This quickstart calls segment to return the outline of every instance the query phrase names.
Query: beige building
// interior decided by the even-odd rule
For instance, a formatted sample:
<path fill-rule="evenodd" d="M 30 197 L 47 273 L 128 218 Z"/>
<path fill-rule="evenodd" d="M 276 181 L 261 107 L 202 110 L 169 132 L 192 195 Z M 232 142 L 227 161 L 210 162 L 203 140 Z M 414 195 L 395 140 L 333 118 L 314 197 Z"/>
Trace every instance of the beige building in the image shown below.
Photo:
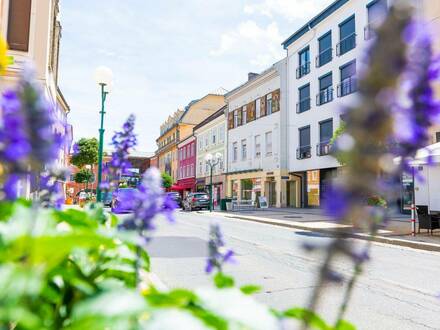
<path fill-rule="evenodd" d="M 37 79 L 41 84 L 48 100 L 53 106 L 58 123 L 54 126 L 54 130 L 66 136 L 71 140 L 72 132 L 72 127 L 67 124 L 67 114 L 71 111 L 58 85 L 58 71 L 61 30 L 61 25 L 58 19 L 59 7 L 59 0 L 0 0 L 0 34 L 7 41 L 9 48 L 8 54 L 13 59 L 12 63 L 7 69 L 4 76 L 0 80 L 0 92 L 9 87 L 14 86 L 25 64 L 32 63 L 36 71 Z M 67 165 L 70 142 L 60 153 L 58 161 L 60 165 Z"/>

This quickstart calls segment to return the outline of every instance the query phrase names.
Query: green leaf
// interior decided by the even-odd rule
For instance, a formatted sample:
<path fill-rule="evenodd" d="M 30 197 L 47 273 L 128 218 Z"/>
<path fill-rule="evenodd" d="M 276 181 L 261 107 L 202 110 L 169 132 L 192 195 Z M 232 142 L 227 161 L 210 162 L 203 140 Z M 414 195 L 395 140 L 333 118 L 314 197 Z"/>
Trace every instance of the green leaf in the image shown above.
<path fill-rule="evenodd" d="M 294 308 L 287 310 L 283 313 L 285 317 L 292 318 L 302 321 L 306 323 L 311 327 L 318 330 L 332 330 L 332 327 L 327 324 L 321 317 L 312 311 L 306 309 L 300 308 Z"/>
<path fill-rule="evenodd" d="M 192 303 L 197 299 L 196 295 L 192 292 L 188 290 L 182 289 L 176 289 L 166 293 L 154 291 L 146 296 L 147 301 L 153 306 L 158 307 L 173 307 L 182 308 L 187 306 Z"/>
<path fill-rule="evenodd" d="M 74 228 L 82 227 L 91 228 L 98 228 L 98 223 L 91 218 L 86 212 L 79 210 L 72 209 L 68 209 L 63 211 L 55 211 L 55 218 L 60 222 L 66 222 Z"/>
<path fill-rule="evenodd" d="M 241 287 L 240 288 L 241 292 L 245 294 L 249 295 L 260 292 L 261 291 L 261 287 L 256 285 L 246 285 Z"/>
<path fill-rule="evenodd" d="M 228 276 L 221 272 L 218 272 L 214 277 L 214 282 L 217 288 L 229 288 L 234 286 L 234 280 L 232 277 Z"/>
<path fill-rule="evenodd" d="M 344 320 L 339 320 L 334 329 L 335 330 L 356 330 L 356 327 L 352 324 Z"/>

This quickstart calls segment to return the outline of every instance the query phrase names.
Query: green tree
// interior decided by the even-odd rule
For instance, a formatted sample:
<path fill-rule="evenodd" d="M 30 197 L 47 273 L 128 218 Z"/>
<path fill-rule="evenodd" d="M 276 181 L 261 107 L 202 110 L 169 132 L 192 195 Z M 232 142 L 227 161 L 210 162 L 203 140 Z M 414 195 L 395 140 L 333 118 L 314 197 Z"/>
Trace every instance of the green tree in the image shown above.
<path fill-rule="evenodd" d="M 89 169 L 83 168 L 82 167 L 74 176 L 74 181 L 77 183 L 84 183 L 86 184 L 86 188 L 87 190 L 88 183 L 93 182 L 93 173 Z"/>
<path fill-rule="evenodd" d="M 334 145 L 339 137 L 343 135 L 345 133 L 346 129 L 346 125 L 344 121 L 341 121 L 341 123 L 334 133 L 332 138 L 330 141 L 330 145 Z M 340 150 L 332 153 L 333 155 L 341 165 L 345 165 L 348 157 L 347 153 L 343 151 Z"/>
<path fill-rule="evenodd" d="M 77 142 L 78 152 L 72 156 L 71 162 L 75 167 L 81 168 L 86 165 L 92 165 L 97 164 L 98 160 L 98 142 L 96 138 L 92 138 L 88 139 L 86 138 L 82 138 Z"/>
<path fill-rule="evenodd" d="M 165 189 L 170 188 L 172 185 L 172 178 L 168 173 L 164 172 L 161 174 L 162 180 L 162 184 Z"/>

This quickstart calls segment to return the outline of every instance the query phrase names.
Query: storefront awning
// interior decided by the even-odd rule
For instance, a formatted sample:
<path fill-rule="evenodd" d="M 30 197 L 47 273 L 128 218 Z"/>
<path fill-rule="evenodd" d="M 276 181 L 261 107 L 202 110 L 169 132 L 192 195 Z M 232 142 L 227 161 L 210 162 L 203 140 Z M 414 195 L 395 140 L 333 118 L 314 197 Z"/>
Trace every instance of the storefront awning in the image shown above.
<path fill-rule="evenodd" d="M 185 187 L 175 184 L 171 186 L 170 189 L 172 191 L 180 191 L 185 190 Z"/>

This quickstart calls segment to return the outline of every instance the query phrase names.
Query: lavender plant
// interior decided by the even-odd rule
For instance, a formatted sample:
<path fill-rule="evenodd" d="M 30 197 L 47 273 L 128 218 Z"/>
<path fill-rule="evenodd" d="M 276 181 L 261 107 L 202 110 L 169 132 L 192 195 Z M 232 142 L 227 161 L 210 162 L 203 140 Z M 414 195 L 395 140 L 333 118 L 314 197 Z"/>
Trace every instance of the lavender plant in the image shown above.
<path fill-rule="evenodd" d="M 439 105 L 433 99 L 433 92 L 430 84 L 438 74 L 438 62 L 433 60 L 430 40 L 411 19 L 411 10 L 407 5 L 397 4 L 390 9 L 386 19 L 377 31 L 377 38 L 367 53 L 365 68 L 360 80 L 357 105 L 344 110 L 345 132 L 336 141 L 335 146 L 339 157 L 345 159 L 346 167 L 343 177 L 335 182 L 326 200 L 325 211 L 343 224 L 353 225 L 354 230 L 362 230 L 374 235 L 387 220 L 388 210 L 382 206 L 366 206 L 370 198 L 381 192 L 388 199 L 392 197 L 403 170 L 409 170 L 408 159 L 414 156 L 417 150 L 428 143 L 428 129 L 439 114 Z M 324 288 L 324 284 L 330 281 L 342 282 L 342 276 L 334 271 L 332 265 L 337 257 L 347 257 L 353 262 L 353 273 L 348 281 L 341 306 L 337 317 L 336 328 L 340 325 L 348 305 L 355 284 L 362 271 L 363 264 L 369 260 L 370 242 L 358 251 L 349 241 L 344 240 L 345 231 L 341 230 L 325 249 L 325 256 L 316 287 L 312 295 L 309 306 L 310 311 L 316 310 Z M 395 166 L 393 160 L 397 155 L 403 159 L 400 166 Z M 304 320 L 304 327 L 308 327 L 310 320 L 307 316 Z M 402 99 L 402 94 L 407 102 L 395 102 Z"/>
<path fill-rule="evenodd" d="M 208 257 L 205 269 L 205 272 L 209 274 L 215 270 L 220 273 L 222 272 L 224 264 L 233 261 L 234 251 L 226 248 L 220 226 L 217 224 L 210 224 L 210 232 L 208 246 Z"/>

